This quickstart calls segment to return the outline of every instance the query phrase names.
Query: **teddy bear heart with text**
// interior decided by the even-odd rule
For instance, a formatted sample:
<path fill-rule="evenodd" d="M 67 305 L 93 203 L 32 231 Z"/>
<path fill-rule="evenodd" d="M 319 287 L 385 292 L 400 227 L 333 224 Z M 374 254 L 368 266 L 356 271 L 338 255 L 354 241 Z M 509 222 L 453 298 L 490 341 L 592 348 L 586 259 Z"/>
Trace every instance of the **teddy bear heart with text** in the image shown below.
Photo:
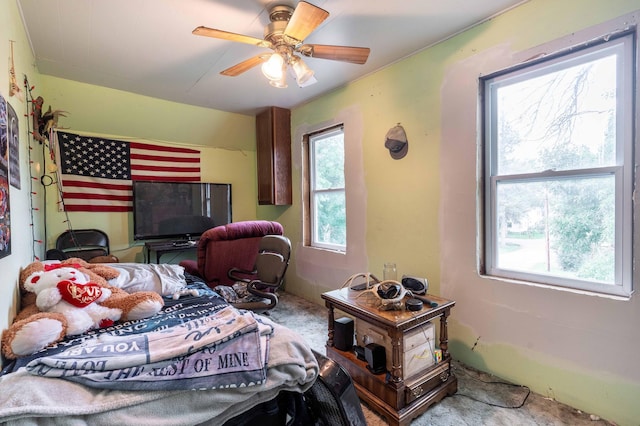
<path fill-rule="evenodd" d="M 73 258 L 54 263 L 33 262 L 20 272 L 21 309 L 11 325 L 2 335 L 2 354 L 9 359 L 14 359 L 32 354 L 66 337 L 81 334 L 87 331 L 112 325 L 117 321 L 135 320 L 150 317 L 159 312 L 164 305 L 162 297 L 151 290 L 129 293 L 119 288 L 109 285 L 107 280 L 117 277 L 119 273 L 116 269 L 104 264 L 91 264 L 81 259 Z"/>

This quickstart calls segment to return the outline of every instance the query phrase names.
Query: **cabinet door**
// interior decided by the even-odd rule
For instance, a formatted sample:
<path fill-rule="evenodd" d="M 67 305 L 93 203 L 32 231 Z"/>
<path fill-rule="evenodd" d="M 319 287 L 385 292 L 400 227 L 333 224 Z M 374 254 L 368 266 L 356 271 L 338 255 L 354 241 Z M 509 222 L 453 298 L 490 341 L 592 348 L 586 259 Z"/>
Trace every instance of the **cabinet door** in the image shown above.
<path fill-rule="evenodd" d="M 257 159 L 258 201 L 260 205 L 290 205 L 292 201 L 291 178 L 291 144 L 290 111 L 282 108 L 272 107 L 256 116 Z"/>

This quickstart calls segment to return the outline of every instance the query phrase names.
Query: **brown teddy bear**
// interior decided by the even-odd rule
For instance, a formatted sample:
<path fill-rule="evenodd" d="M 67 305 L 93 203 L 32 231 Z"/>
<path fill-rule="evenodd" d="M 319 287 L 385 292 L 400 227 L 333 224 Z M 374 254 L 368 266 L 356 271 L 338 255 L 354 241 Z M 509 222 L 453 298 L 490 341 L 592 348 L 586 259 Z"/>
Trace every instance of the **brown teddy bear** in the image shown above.
<path fill-rule="evenodd" d="M 107 281 L 118 276 L 119 272 L 115 269 L 107 265 L 90 263 L 78 258 L 65 259 L 59 263 L 44 263 L 36 261 L 21 270 L 19 281 L 21 293 L 21 309 L 8 329 L 3 331 L 1 341 L 3 355 L 10 360 L 31 354 L 61 340 L 70 333 L 70 323 L 62 312 L 42 312 L 36 301 L 37 296 L 33 289 L 26 290 L 25 283 L 30 282 L 36 282 L 49 271 L 59 268 L 74 268 L 83 274 L 81 281 L 94 283 L 105 289 L 105 294 L 111 293 L 106 299 L 100 301 L 101 306 L 121 311 L 120 320 L 134 320 L 154 316 L 164 305 L 162 297 L 155 292 L 147 291 L 128 293 L 120 288 L 109 285 Z"/>

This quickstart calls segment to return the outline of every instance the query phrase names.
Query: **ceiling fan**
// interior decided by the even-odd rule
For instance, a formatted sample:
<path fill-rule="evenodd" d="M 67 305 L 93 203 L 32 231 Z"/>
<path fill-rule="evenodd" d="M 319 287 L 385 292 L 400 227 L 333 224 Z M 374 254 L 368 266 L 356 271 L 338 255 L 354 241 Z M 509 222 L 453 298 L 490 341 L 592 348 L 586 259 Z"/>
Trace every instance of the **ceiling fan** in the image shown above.
<path fill-rule="evenodd" d="M 277 5 L 270 10 L 269 17 L 271 22 L 265 27 L 263 39 L 200 26 L 193 30 L 193 34 L 255 45 L 272 49 L 273 53 L 259 54 L 222 71 L 220 74 L 228 76 L 237 76 L 262 63 L 262 72 L 269 80 L 271 85 L 281 88 L 286 88 L 286 70 L 289 65 L 300 87 L 307 86 L 316 82 L 313 71 L 304 63 L 300 55 L 315 58 L 334 60 L 358 64 L 365 64 L 370 52 L 370 48 L 345 46 L 310 44 L 304 44 L 304 39 L 308 36 L 329 16 L 329 12 L 304 1 L 300 1 L 295 9 L 286 5 Z"/>

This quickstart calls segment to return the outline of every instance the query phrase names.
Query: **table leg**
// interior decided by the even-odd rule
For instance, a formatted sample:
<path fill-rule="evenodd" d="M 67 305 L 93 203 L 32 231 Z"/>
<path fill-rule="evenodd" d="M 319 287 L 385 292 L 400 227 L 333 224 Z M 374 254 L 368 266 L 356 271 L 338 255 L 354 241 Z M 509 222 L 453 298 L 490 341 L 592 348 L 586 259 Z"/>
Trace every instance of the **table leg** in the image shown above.
<path fill-rule="evenodd" d="M 332 304 L 328 303 L 326 303 L 326 307 L 328 308 L 328 335 L 327 346 L 332 347 L 334 346 L 334 308 Z"/>
<path fill-rule="evenodd" d="M 391 382 L 398 383 L 402 381 L 403 374 L 402 357 L 402 352 L 403 348 L 402 346 L 403 334 L 396 329 L 388 334 L 391 339 L 392 355 L 392 360 Z"/>
<path fill-rule="evenodd" d="M 447 324 L 449 313 L 450 315 L 450 310 L 446 309 L 443 313 L 440 319 L 440 348 L 442 351 L 443 360 L 448 357 L 448 324 Z"/>

